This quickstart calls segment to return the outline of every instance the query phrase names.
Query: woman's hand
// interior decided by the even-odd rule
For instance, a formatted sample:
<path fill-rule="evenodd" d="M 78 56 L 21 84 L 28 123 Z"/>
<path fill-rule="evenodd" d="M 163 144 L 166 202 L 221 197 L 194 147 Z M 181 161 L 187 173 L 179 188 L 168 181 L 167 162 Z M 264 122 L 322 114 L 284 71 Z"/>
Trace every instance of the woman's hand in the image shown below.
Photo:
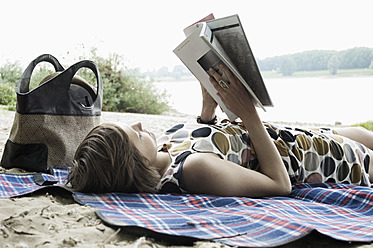
<path fill-rule="evenodd" d="M 243 115 L 254 112 L 256 111 L 249 94 L 246 89 L 243 85 L 233 74 L 226 66 L 220 65 L 221 69 L 225 74 L 230 82 L 225 82 L 219 74 L 214 70 L 210 67 L 210 73 L 214 76 L 210 77 L 210 81 L 218 92 L 218 95 L 227 108 L 242 119 Z"/>
<path fill-rule="evenodd" d="M 214 70 L 210 69 L 210 73 L 214 76 L 210 77 L 210 81 L 218 92 L 219 96 L 228 109 L 241 118 L 244 125 L 247 129 L 250 135 L 250 138 L 255 149 L 260 166 L 260 170 L 266 177 L 270 179 L 269 181 L 266 180 L 257 182 L 259 186 L 266 181 L 268 188 L 268 193 L 272 190 L 279 190 L 285 194 L 290 192 L 291 186 L 288 174 L 281 157 L 278 151 L 268 133 L 264 127 L 260 118 L 253 104 L 250 96 L 246 89 L 232 73 L 229 69 L 224 66 L 219 66 L 226 75 L 230 83 L 224 81 L 220 75 Z"/>

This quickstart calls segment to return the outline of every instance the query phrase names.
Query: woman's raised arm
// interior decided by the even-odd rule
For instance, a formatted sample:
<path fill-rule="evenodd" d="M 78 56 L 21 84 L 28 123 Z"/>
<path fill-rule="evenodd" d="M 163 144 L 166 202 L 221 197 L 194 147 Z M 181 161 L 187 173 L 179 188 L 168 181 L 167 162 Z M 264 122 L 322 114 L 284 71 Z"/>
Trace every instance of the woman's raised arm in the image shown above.
<path fill-rule="evenodd" d="M 200 118 L 200 121 L 204 123 L 208 123 L 215 119 L 216 115 L 216 108 L 218 104 L 216 102 L 207 91 L 202 84 L 200 84 L 201 88 L 202 96 L 202 106 Z"/>
<path fill-rule="evenodd" d="M 253 104 L 250 96 L 246 89 L 231 72 L 230 70 L 223 66 L 220 67 L 228 77 L 229 83 L 225 82 L 225 86 L 220 82 L 222 78 L 218 73 L 211 69 L 213 77 L 209 77 L 211 82 L 217 90 L 219 96 L 228 109 L 240 117 L 249 134 L 255 149 L 260 166 L 261 175 L 253 171 L 244 171 L 231 165 L 229 161 L 219 161 L 228 165 L 222 167 L 216 171 L 217 166 L 211 167 L 212 163 L 216 163 L 215 160 L 205 158 L 209 154 L 201 154 L 200 161 L 201 166 L 194 171 L 200 170 L 196 176 L 203 177 L 208 177 L 212 174 L 221 181 L 229 182 L 235 178 L 245 180 L 241 175 L 246 175 L 250 181 L 242 182 L 236 185 L 230 185 L 237 187 L 242 186 L 249 187 L 243 192 L 250 192 L 250 187 L 257 191 L 259 186 L 263 188 L 263 191 L 253 195 L 258 196 L 264 196 L 268 194 L 273 195 L 283 195 L 289 193 L 291 189 L 291 185 L 289 177 L 280 155 L 269 135 L 265 129 L 261 120 Z M 193 159 L 188 159 L 190 164 L 189 169 L 193 168 Z M 211 180 L 215 180 L 212 176 Z M 200 185 L 205 187 L 208 185 Z M 198 163 L 197 159 L 195 162 Z"/>

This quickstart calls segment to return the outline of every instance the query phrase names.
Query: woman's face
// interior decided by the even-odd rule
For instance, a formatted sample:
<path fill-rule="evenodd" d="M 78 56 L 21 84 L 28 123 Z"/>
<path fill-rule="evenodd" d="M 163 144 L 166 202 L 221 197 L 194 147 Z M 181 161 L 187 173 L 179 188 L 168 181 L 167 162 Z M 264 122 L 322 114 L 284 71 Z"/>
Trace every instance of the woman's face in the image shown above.
<path fill-rule="evenodd" d="M 150 163 L 154 162 L 156 160 L 157 152 L 157 144 L 155 134 L 142 128 L 142 126 L 141 122 L 139 122 L 132 125 L 126 125 L 122 127 L 123 129 L 129 137 L 129 138 L 142 155 L 148 159 Z"/>

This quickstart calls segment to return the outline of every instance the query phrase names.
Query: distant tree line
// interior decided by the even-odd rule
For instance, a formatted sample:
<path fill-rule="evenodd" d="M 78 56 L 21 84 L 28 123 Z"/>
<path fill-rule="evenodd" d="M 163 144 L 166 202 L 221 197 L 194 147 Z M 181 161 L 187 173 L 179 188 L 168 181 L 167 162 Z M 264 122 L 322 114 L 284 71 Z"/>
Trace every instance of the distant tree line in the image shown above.
<path fill-rule="evenodd" d="M 369 68 L 373 69 L 373 48 L 361 47 L 357 47 L 341 51 L 329 50 L 318 50 L 306 51 L 298 53 L 272 57 L 261 59 L 257 59 L 258 68 L 262 71 L 276 71 L 286 76 L 290 76 L 297 71 L 306 71 L 329 70 L 330 74 L 335 75 L 339 69 L 354 69 Z M 168 67 L 164 66 L 157 70 L 142 73 L 143 76 L 151 78 L 172 78 L 176 80 L 186 77 L 192 76 L 189 70 L 183 65 L 177 65 L 172 69 L 170 71 Z"/>
<path fill-rule="evenodd" d="M 294 54 L 266 58 L 261 60 L 257 59 L 258 66 L 261 71 L 272 71 L 274 70 L 279 72 L 286 76 L 289 76 L 296 71 L 306 71 L 325 70 L 329 70 L 331 74 L 336 74 L 339 69 L 350 69 L 369 68 L 373 69 L 373 49 L 365 47 L 357 47 L 341 51 L 325 50 L 319 50 L 307 51 Z"/>
<path fill-rule="evenodd" d="M 141 74 L 144 76 L 152 78 L 173 78 L 177 80 L 178 80 L 184 77 L 188 77 L 192 76 L 192 75 L 188 69 L 183 65 L 175 65 L 172 71 L 170 71 L 168 67 L 164 66 L 159 69 L 155 71 L 149 71 Z"/>

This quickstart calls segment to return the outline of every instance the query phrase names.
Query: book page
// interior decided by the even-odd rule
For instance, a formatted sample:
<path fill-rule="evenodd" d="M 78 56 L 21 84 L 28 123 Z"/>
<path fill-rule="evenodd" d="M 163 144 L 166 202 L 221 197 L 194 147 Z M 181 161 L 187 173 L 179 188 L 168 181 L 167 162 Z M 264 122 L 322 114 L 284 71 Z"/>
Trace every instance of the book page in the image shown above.
<path fill-rule="evenodd" d="M 206 54 L 204 54 L 201 58 L 197 60 L 197 62 L 206 72 L 209 76 L 212 76 L 210 72 L 209 71 L 210 68 L 214 69 L 222 78 L 225 82 L 228 82 L 228 78 L 220 68 L 219 65 L 221 64 L 225 64 L 215 53 L 213 50 L 209 50 Z"/>
<path fill-rule="evenodd" d="M 261 107 L 264 111 L 266 111 L 263 105 L 252 89 L 241 75 L 237 68 L 232 61 L 221 45 L 217 38 L 214 35 L 210 28 L 206 25 L 205 24 L 202 28 L 203 35 L 201 35 L 201 38 L 205 40 L 206 44 L 207 44 L 212 48 L 210 57 L 214 54 L 220 62 L 218 63 L 223 64 L 237 77 L 237 78 L 245 87 L 250 94 L 251 97 L 255 106 L 257 107 Z M 223 77 L 224 81 L 228 81 L 228 79 L 226 75 L 220 70 L 216 71 Z M 207 72 L 210 76 L 211 76 L 209 72 Z"/>
<path fill-rule="evenodd" d="M 254 57 L 241 24 L 237 15 L 229 17 L 210 21 L 207 24 L 213 34 L 219 41 L 219 42 L 226 54 L 229 54 L 230 63 L 235 66 L 244 80 L 258 98 L 262 105 L 267 106 L 273 106 L 273 105 L 258 68 Z"/>
<path fill-rule="evenodd" d="M 213 67 L 220 62 L 216 60 L 216 55 L 211 54 L 211 52 L 215 53 L 211 48 L 201 36 L 205 33 L 202 31 L 203 25 L 199 25 L 198 29 L 196 30 L 190 35 L 178 46 L 174 50 L 174 52 L 191 72 L 199 81 L 219 105 L 223 111 L 231 121 L 237 119 L 237 116 L 227 109 L 221 100 L 217 95 L 217 91 L 216 90 L 209 80 L 208 68 Z"/>

